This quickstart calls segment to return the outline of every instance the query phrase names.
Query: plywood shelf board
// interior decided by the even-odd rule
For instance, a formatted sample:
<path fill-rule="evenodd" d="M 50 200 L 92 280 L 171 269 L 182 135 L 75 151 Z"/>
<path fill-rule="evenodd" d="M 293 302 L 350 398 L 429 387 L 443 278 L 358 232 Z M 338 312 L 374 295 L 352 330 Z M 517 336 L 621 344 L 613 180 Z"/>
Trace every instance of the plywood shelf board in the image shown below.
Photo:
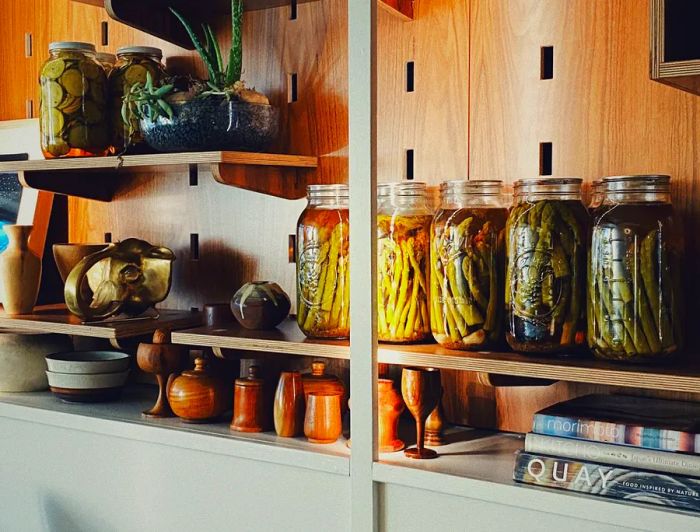
<path fill-rule="evenodd" d="M 117 189 L 126 184 L 123 176 L 130 171 L 162 171 L 163 167 L 170 168 L 183 165 L 208 164 L 215 179 L 220 183 L 285 198 L 296 199 L 304 196 L 307 176 L 318 166 L 318 157 L 280 154 L 224 151 L 172 153 L 102 157 L 35 160 L 0 163 L 0 172 L 19 172 L 19 178 L 23 186 L 73 196 L 101 201 L 111 201 Z"/>
<path fill-rule="evenodd" d="M 201 327 L 173 332 L 172 339 L 174 343 L 203 347 L 213 347 L 241 351 L 271 352 L 287 355 L 292 355 L 344 359 L 350 359 L 350 350 L 348 342 L 340 341 L 325 341 L 308 339 L 300 330 L 294 319 L 286 319 L 277 329 L 270 331 L 253 331 L 245 329 L 237 325 L 221 328 Z"/>
<path fill-rule="evenodd" d="M 233 456 L 294 467 L 300 467 L 344 475 L 349 475 L 349 451 L 343 438 L 334 444 L 326 445 L 311 444 L 304 438 L 280 438 L 273 432 L 246 434 L 229 430 L 230 412 L 220 422 L 203 424 L 187 424 L 177 418 L 149 419 L 141 417 L 141 412 L 152 406 L 157 394 L 157 388 L 149 385 L 128 385 L 118 402 L 87 404 L 68 404 L 57 399 L 49 392 L 14 394 L 0 394 L 0 416 L 8 417 L 83 431 L 93 432 L 153 443 L 188 448 L 200 451 Z"/>
<path fill-rule="evenodd" d="M 36 307 L 33 314 L 14 316 L 8 316 L 4 312 L 0 312 L 0 328 L 15 329 L 31 331 L 72 335 L 115 340 L 137 337 L 151 334 L 158 328 L 166 328 L 171 330 L 196 326 L 202 322 L 202 316 L 198 312 L 175 310 L 159 310 L 160 315 L 158 319 L 144 319 L 115 322 L 104 322 L 82 323 L 80 319 L 70 313 L 63 306 L 51 305 L 52 306 Z"/>

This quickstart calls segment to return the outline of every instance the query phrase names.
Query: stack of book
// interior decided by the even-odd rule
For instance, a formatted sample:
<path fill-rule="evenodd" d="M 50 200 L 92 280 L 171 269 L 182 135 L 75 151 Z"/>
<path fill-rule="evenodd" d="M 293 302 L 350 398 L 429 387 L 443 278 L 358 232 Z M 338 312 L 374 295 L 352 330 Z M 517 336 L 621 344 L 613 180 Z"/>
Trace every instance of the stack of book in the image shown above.
<path fill-rule="evenodd" d="M 700 404 L 659 399 L 616 395 L 589 395 L 551 406 L 537 413 L 533 422 L 533 432 L 526 435 L 524 450 L 518 452 L 514 473 L 514 480 L 532 485 L 562 489 L 606 497 L 649 503 L 700 512 Z"/>

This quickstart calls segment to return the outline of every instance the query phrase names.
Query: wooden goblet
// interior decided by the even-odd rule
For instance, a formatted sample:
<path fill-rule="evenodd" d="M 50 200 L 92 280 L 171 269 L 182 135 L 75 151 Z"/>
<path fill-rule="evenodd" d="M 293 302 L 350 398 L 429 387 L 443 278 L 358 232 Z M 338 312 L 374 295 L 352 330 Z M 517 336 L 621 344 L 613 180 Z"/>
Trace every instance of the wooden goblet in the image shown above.
<path fill-rule="evenodd" d="M 425 422 L 430 413 L 434 410 L 440 399 L 442 390 L 439 370 L 434 368 L 404 368 L 402 372 L 402 393 L 404 401 L 408 409 L 416 420 L 417 439 L 416 447 L 407 449 L 404 452 L 407 457 L 417 459 L 431 459 L 437 457 L 437 453 L 433 450 L 424 448 L 425 430 Z"/>
<path fill-rule="evenodd" d="M 140 343 L 137 352 L 137 363 L 140 369 L 147 373 L 155 374 L 159 388 L 158 398 L 154 406 L 150 409 L 143 412 L 144 417 L 170 417 L 174 415 L 167 398 L 167 390 L 169 382 L 182 368 L 188 353 L 187 346 L 170 344 L 170 331 L 158 329 L 153 334 L 153 343 Z"/>
<path fill-rule="evenodd" d="M 429 446 L 441 446 L 445 444 L 443 430 L 444 432 L 444 417 L 442 409 L 442 402 L 441 400 L 445 390 L 441 390 L 441 398 L 438 402 L 438 404 L 428 417 L 425 424 L 425 443 Z"/>

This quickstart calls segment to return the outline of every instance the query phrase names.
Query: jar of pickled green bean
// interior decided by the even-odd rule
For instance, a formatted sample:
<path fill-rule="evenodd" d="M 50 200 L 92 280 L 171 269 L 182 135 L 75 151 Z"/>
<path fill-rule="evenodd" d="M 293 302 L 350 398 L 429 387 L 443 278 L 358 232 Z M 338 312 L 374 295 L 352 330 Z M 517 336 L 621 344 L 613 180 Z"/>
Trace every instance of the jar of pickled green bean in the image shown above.
<path fill-rule="evenodd" d="M 106 154 L 109 142 L 109 128 L 107 122 L 107 80 L 104 70 L 96 60 L 94 45 L 80 42 L 54 42 L 49 45 L 49 58 L 42 67 L 40 78 L 40 123 L 41 145 L 44 156 L 48 158 L 63 157 L 97 156 Z"/>
<path fill-rule="evenodd" d="M 137 83 L 145 84 L 149 73 L 155 84 L 165 76 L 165 70 L 161 62 L 162 58 L 162 52 L 159 48 L 144 46 L 129 46 L 117 49 L 117 62 L 109 75 L 110 99 L 110 113 L 112 129 L 112 141 L 111 151 L 118 154 L 127 151 L 131 153 L 141 153 L 152 151 L 144 141 L 140 131 L 138 119 L 132 115 L 129 124 L 125 124 L 122 118 L 122 110 L 123 96 Z"/>
<path fill-rule="evenodd" d="M 581 178 L 536 178 L 517 181 L 514 185 L 514 203 L 506 223 L 506 288 L 505 292 L 507 321 L 506 338 L 510 346 L 517 351 L 539 353 L 572 353 L 585 345 L 586 285 L 586 251 L 588 238 L 589 216 L 581 198 Z"/>
<path fill-rule="evenodd" d="M 683 254 L 683 238 L 670 201 L 669 176 L 662 175 L 610 176 L 602 181 L 603 203 L 594 211 L 588 278 L 588 342 L 596 357 L 632 362 L 653 361 L 666 358 L 680 350 L 683 343 L 683 329 L 681 295 L 681 265 Z"/>
<path fill-rule="evenodd" d="M 429 309 L 429 240 L 432 212 L 428 203 L 427 187 L 425 183 L 410 181 L 378 185 L 377 230 L 378 339 L 383 342 L 406 343 L 423 341 L 431 336 Z"/>
<path fill-rule="evenodd" d="M 454 349 L 471 350 L 497 347 L 502 342 L 503 328 L 503 296 L 505 257 L 504 233 L 506 219 L 508 214 L 503 192 L 503 182 L 494 180 L 444 181 L 440 188 L 441 196 L 440 207 L 433 220 L 431 228 L 430 314 L 433 337 L 443 346 Z"/>
<path fill-rule="evenodd" d="M 301 214 L 297 224 L 296 255 L 297 290 L 297 323 L 306 336 L 316 338 L 347 339 L 350 333 L 349 312 L 350 289 L 349 284 L 349 186 L 342 184 L 328 185 L 311 185 L 307 187 L 307 206 Z"/>

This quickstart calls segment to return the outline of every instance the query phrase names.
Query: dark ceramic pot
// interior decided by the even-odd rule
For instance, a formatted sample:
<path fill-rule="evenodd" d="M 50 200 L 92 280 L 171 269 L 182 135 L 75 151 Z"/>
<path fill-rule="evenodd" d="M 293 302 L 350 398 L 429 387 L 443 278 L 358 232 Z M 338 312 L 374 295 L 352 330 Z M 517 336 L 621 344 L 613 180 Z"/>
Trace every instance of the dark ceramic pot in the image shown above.
<path fill-rule="evenodd" d="M 234 316 L 243 327 L 250 329 L 273 329 L 287 317 L 291 307 L 288 295 L 274 282 L 258 282 L 246 283 L 235 293 L 231 301 L 231 310 Z"/>
<path fill-rule="evenodd" d="M 166 117 L 158 117 L 155 122 L 148 119 L 141 120 L 140 127 L 145 140 L 153 149 L 163 152 L 176 152 L 230 150 L 259 151 L 265 148 L 277 137 L 279 129 L 279 111 L 270 105 L 249 103 L 229 100 L 224 96 L 209 95 L 204 97 L 198 97 L 184 103 L 171 103 L 174 115 L 172 120 Z"/>

